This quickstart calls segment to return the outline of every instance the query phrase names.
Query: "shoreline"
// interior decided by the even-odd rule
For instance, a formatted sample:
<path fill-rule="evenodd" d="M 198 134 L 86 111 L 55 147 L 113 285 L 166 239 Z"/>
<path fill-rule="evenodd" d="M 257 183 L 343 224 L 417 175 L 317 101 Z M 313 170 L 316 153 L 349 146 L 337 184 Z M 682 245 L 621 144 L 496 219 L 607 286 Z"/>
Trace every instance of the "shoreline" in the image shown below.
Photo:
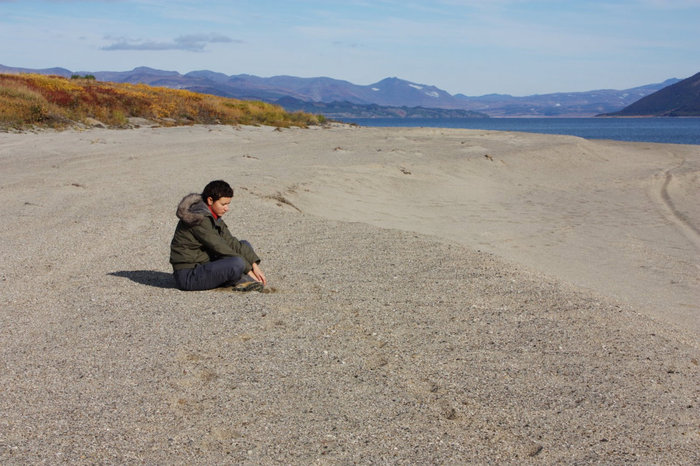
<path fill-rule="evenodd" d="M 401 124 L 402 120 L 386 118 L 357 118 L 349 117 L 349 124 L 364 125 L 369 128 L 431 128 L 454 129 L 483 130 L 511 132 L 523 132 L 527 134 L 554 135 L 581 137 L 587 140 L 598 141 L 643 142 L 661 144 L 674 144 L 694 146 L 700 145 L 700 135 L 695 128 L 676 128 L 675 138 L 679 138 L 678 131 L 682 132 L 684 140 L 678 141 L 663 140 L 663 135 L 668 136 L 667 132 L 655 133 L 656 129 L 652 126 L 646 133 L 629 135 L 634 128 L 615 128 L 614 132 L 606 131 L 605 125 L 600 125 L 596 128 L 584 127 L 576 131 L 571 128 L 566 128 L 558 132 L 551 131 L 546 128 L 528 129 L 527 125 L 545 121 L 556 129 L 558 124 L 575 120 L 584 120 L 594 122 L 595 120 L 628 119 L 628 118 L 603 117 L 599 118 L 594 116 L 584 117 L 573 116 L 569 117 L 558 116 L 556 117 L 536 116 L 503 117 L 497 116 L 484 119 L 472 119 L 473 123 L 472 127 L 460 126 L 460 119 L 453 118 L 435 119 L 425 118 L 405 119 L 405 123 Z M 661 123 L 673 120 L 700 120 L 700 117 L 640 117 L 634 119 Z M 523 120 L 518 126 L 507 124 L 509 120 Z M 626 133 L 626 139 L 614 137 L 621 132 Z M 383 124 L 371 124 L 371 120 L 377 120 Z M 590 131 L 597 136 L 591 138 Z M 649 136 L 654 133 L 654 137 Z"/>
<path fill-rule="evenodd" d="M 698 151 L 693 147 L 583 141 L 578 138 L 462 130 L 339 128 L 277 131 L 266 127 L 200 127 L 78 131 L 0 136 L 0 212 L 13 221 L 1 223 L 0 266 L 0 411 L 0 461 L 10 463 L 360 463 L 579 462 L 698 463 L 699 347 L 681 306 L 673 321 L 654 315 L 654 308 L 582 286 L 590 262 L 604 279 L 617 278 L 649 298 L 671 304 L 697 292 L 693 230 L 683 231 L 672 222 L 679 212 L 695 226 Z M 252 241 L 274 293 L 182 292 L 174 289 L 167 255 L 178 199 L 216 178 L 228 179 L 236 191 L 226 222 L 236 237 Z M 672 200 L 676 214 L 663 209 L 664 197 Z"/>
<path fill-rule="evenodd" d="M 513 132 L 431 128 L 332 127 L 276 131 L 263 127 L 194 126 L 190 127 L 74 131 L 10 136 L 57 140 L 83 139 L 91 149 L 132 139 L 137 133 L 154 135 L 163 149 L 170 148 L 181 158 L 189 151 L 212 148 L 212 163 L 226 164 L 241 159 L 243 172 L 232 172 L 232 183 L 259 196 L 281 199 L 303 212 L 334 220 L 357 221 L 430 235 L 489 252 L 542 273 L 631 304 L 647 315 L 688 331 L 695 337 L 700 336 L 700 209 L 694 201 L 693 192 L 700 189 L 695 174 L 700 171 L 700 148 L 692 145 L 586 140 L 577 137 Z M 168 142 L 168 133 L 180 139 L 196 135 L 191 143 L 184 139 L 175 146 Z"/>

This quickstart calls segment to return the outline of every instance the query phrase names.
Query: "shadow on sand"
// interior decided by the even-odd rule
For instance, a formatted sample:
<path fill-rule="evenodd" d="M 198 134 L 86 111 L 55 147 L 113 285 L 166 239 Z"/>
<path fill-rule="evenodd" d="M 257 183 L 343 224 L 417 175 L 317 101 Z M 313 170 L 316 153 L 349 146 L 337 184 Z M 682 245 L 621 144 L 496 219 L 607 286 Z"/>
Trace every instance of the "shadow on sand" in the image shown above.
<path fill-rule="evenodd" d="M 137 283 L 159 288 L 175 288 L 175 285 L 173 277 L 171 273 L 149 270 L 134 270 L 132 271 L 121 271 L 108 273 L 110 275 L 120 277 L 127 278 Z"/>

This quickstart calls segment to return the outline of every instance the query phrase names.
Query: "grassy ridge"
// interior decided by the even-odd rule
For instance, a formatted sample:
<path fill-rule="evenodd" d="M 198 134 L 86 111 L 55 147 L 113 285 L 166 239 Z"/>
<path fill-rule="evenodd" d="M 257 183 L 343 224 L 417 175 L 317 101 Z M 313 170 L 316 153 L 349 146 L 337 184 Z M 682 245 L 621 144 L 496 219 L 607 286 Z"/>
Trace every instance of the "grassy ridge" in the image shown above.
<path fill-rule="evenodd" d="M 0 74 L 0 127 L 11 128 L 22 128 L 30 126 L 61 128 L 84 122 L 91 118 L 113 127 L 127 127 L 129 117 L 140 117 L 155 121 L 162 125 L 216 124 L 239 125 L 267 125 L 281 127 L 297 126 L 304 127 L 325 122 L 324 117 L 301 112 L 288 113 L 279 106 L 257 101 L 244 101 L 181 90 L 136 84 L 103 82 L 83 78 L 73 79 L 35 74 Z"/>

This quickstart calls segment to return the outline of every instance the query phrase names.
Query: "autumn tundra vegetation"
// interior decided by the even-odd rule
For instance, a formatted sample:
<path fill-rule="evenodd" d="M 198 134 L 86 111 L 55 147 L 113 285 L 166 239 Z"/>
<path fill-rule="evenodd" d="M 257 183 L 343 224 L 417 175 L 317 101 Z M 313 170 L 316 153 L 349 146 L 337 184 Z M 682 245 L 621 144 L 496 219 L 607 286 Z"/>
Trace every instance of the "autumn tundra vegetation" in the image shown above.
<path fill-rule="evenodd" d="M 89 75 L 68 78 L 35 74 L 0 74 L 0 128 L 11 129 L 23 129 L 33 127 L 54 128 L 59 129 L 98 122 L 106 126 L 118 128 L 131 126 L 129 118 L 142 118 L 164 126 L 203 124 L 247 125 L 265 125 L 281 127 L 318 125 L 326 122 L 323 116 L 300 112 L 289 113 L 279 106 L 259 101 L 246 101 L 181 90 L 137 84 L 102 82 Z"/>

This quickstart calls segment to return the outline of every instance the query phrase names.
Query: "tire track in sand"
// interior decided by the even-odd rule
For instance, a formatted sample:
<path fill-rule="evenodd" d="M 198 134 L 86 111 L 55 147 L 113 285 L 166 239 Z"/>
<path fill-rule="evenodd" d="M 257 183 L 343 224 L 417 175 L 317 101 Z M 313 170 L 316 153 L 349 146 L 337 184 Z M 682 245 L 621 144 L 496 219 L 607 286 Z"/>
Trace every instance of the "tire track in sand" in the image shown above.
<path fill-rule="evenodd" d="M 700 251 L 700 229 L 691 223 L 687 216 L 678 210 L 675 206 L 668 190 L 669 185 L 674 178 L 673 172 L 680 169 L 686 163 L 685 158 L 681 163 L 674 167 L 662 171 L 656 174 L 653 178 L 650 194 L 653 201 L 659 206 L 663 216 L 679 229 L 688 240 Z"/>

